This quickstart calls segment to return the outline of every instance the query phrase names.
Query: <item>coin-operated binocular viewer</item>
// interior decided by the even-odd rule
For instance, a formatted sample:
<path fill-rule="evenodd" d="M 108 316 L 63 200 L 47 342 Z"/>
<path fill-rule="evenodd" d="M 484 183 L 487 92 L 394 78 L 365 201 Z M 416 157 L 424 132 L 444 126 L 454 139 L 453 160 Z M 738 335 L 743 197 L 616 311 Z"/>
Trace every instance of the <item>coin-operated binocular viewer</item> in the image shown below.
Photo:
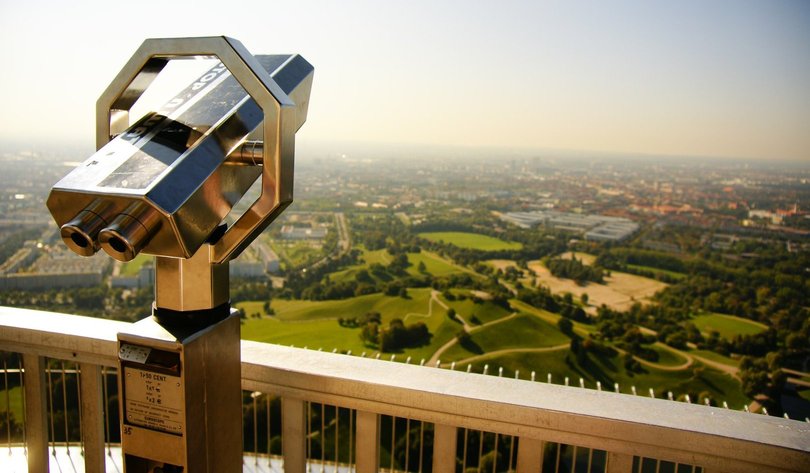
<path fill-rule="evenodd" d="M 295 133 L 306 119 L 314 67 L 298 55 L 251 55 L 238 41 L 224 37 L 145 40 L 97 102 L 97 152 L 53 186 L 47 204 L 67 245 L 78 254 L 89 257 L 101 249 L 118 261 L 130 261 L 140 253 L 155 255 L 155 299 L 152 314 L 119 336 L 119 388 L 122 443 L 126 473 L 211 472 L 241 472 L 242 459 L 239 319 L 229 304 L 228 261 L 239 255 L 292 200 Z M 129 110 L 170 60 L 198 57 L 217 58 L 220 62 L 191 83 L 165 105 L 130 124 Z M 261 195 L 230 227 L 224 225 L 227 216 L 256 180 L 261 179 Z"/>

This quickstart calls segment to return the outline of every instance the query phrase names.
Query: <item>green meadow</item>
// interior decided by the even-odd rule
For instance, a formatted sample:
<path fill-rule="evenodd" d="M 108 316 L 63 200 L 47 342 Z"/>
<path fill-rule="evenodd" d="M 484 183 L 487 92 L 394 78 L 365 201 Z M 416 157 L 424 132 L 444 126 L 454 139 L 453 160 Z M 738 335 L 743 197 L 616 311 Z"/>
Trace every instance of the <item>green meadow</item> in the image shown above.
<path fill-rule="evenodd" d="M 657 342 L 649 347 L 658 354 L 658 359 L 655 363 L 665 366 L 680 366 L 688 362 L 687 358 L 679 353 L 675 350 L 668 347 L 662 343 Z"/>
<path fill-rule="evenodd" d="M 734 316 L 713 313 L 694 317 L 693 322 L 704 335 L 708 335 L 713 331 L 717 331 L 721 337 L 731 340 L 738 335 L 753 335 L 768 330 L 766 326 L 757 322 Z"/>
<path fill-rule="evenodd" d="M 468 341 L 456 344 L 442 355 L 442 362 L 456 361 L 490 352 L 502 350 L 532 348 L 543 348 L 556 346 L 569 343 L 570 339 L 559 331 L 556 327 L 532 315 L 522 313 L 504 320 L 504 321 L 491 324 L 475 330 L 471 333 Z"/>
<path fill-rule="evenodd" d="M 731 358 L 709 350 L 699 350 L 690 350 L 689 353 L 695 356 L 704 358 L 708 360 L 724 364 L 730 366 L 735 367 L 739 367 L 739 360 Z"/>
<path fill-rule="evenodd" d="M 425 267 L 425 272 L 435 277 L 440 277 L 463 272 L 464 270 L 452 264 L 445 259 L 432 253 L 423 251 L 419 253 L 408 253 L 407 257 L 410 265 L 406 268 L 408 274 L 414 276 L 418 276 L 422 274 L 419 270 L 420 263 L 423 263 Z M 386 266 L 392 262 L 393 258 L 385 249 L 371 251 L 360 248 L 362 252 L 361 257 L 362 261 L 345 269 L 330 274 L 329 279 L 334 282 L 344 282 L 354 280 L 358 272 L 362 270 L 368 271 L 373 263 L 380 264 Z M 369 275 L 380 283 L 380 279 L 373 274 Z"/>
<path fill-rule="evenodd" d="M 517 250 L 522 249 L 522 244 L 515 242 L 509 242 L 485 235 L 465 232 L 426 232 L 424 233 L 419 233 L 418 236 L 433 242 L 442 242 L 447 244 L 451 244 L 460 248 L 470 249 L 484 251 Z"/>

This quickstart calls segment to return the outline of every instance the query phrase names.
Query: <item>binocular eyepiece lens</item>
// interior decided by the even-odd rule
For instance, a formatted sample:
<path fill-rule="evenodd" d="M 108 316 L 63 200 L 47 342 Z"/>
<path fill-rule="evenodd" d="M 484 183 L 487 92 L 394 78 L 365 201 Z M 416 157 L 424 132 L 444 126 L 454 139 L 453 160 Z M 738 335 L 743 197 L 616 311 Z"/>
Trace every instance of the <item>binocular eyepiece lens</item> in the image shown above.
<path fill-rule="evenodd" d="M 60 228 L 60 233 L 63 240 L 70 249 L 81 256 L 93 256 L 100 248 L 117 260 L 124 262 L 134 259 L 160 227 L 159 213 L 148 205 L 142 202 L 136 202 L 132 204 L 108 224 L 113 206 L 109 201 L 96 200 L 80 212 L 71 220 Z"/>
<path fill-rule="evenodd" d="M 128 207 L 125 211 L 116 217 L 110 225 L 100 231 L 99 236 L 99 243 L 106 253 L 118 261 L 126 262 L 132 260 L 143 249 L 160 226 L 159 213 L 147 205 L 140 202 L 136 202 Z"/>
<path fill-rule="evenodd" d="M 76 253 L 82 256 L 91 256 L 97 252 L 100 248 L 97 238 L 98 234 L 107 224 L 105 217 L 111 205 L 102 201 L 95 201 L 79 213 L 72 220 L 65 224 L 60 229 L 60 235 L 67 246 Z"/>

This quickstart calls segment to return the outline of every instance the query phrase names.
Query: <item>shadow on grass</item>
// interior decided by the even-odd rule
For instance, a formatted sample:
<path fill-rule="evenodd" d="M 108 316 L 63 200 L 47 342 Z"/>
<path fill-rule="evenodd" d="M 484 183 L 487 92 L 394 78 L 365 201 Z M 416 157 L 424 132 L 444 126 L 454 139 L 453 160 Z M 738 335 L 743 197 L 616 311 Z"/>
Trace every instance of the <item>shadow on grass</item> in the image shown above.
<path fill-rule="evenodd" d="M 471 337 L 468 336 L 459 338 L 459 343 L 461 347 L 470 352 L 479 355 L 484 353 L 483 348 L 478 345 Z"/>

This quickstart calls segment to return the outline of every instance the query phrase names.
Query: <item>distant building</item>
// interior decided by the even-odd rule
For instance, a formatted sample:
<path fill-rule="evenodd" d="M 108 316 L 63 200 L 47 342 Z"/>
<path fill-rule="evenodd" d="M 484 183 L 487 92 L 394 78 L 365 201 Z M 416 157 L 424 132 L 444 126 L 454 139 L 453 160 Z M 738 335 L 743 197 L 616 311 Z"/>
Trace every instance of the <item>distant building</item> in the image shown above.
<path fill-rule="evenodd" d="M 265 272 L 270 273 L 278 273 L 280 270 L 280 260 L 277 254 L 271 249 L 267 245 L 261 244 L 257 246 L 257 250 L 259 258 L 264 265 Z"/>
<path fill-rule="evenodd" d="M 308 239 L 319 240 L 324 239 L 328 233 L 328 229 L 324 227 L 310 228 L 312 227 L 297 227 L 290 225 L 286 225 L 282 227 L 280 235 L 282 239 L 289 240 L 310 240 Z"/>
<path fill-rule="evenodd" d="M 126 276 L 120 275 L 112 277 L 110 283 L 112 287 L 120 287 L 133 289 L 151 287 L 154 285 L 154 267 L 150 264 L 144 264 L 139 270 L 137 275 Z"/>
<path fill-rule="evenodd" d="M 247 278 L 259 278 L 265 275 L 264 265 L 258 261 L 244 261 L 236 260 L 229 263 L 229 273 L 230 277 Z"/>
<path fill-rule="evenodd" d="M 0 265 L 0 274 L 4 274 L 15 273 L 21 269 L 31 265 L 37 258 L 40 254 L 35 245 L 29 245 L 33 242 L 26 242 L 24 246 L 16 251 L 13 255 Z"/>
<path fill-rule="evenodd" d="M 572 213 L 549 210 L 547 211 L 519 212 L 504 213 L 500 216 L 501 220 L 523 228 L 531 228 L 541 224 L 551 228 L 583 234 L 586 240 L 597 241 L 621 241 L 631 236 L 640 228 L 638 224 L 626 218 Z"/>
<path fill-rule="evenodd" d="M 590 241 L 611 242 L 619 242 L 628 238 L 637 232 L 640 227 L 637 223 L 630 221 L 625 222 L 617 222 L 605 224 L 598 227 L 585 233 L 585 239 Z"/>
<path fill-rule="evenodd" d="M 27 290 L 61 288 L 71 288 L 94 287 L 102 284 L 102 275 L 99 271 L 94 273 L 25 273 L 9 274 L 0 276 L 0 289 L 5 290 Z"/>

